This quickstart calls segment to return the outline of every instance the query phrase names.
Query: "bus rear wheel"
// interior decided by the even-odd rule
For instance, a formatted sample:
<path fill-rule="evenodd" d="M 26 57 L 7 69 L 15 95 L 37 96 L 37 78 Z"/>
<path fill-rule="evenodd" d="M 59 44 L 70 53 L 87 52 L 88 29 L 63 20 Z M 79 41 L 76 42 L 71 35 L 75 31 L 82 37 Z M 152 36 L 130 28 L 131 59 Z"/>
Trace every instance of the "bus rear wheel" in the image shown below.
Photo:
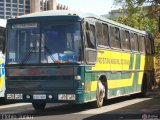
<path fill-rule="evenodd" d="M 147 82 L 148 84 L 148 80 L 146 75 L 145 74 L 142 82 L 142 86 L 140 96 L 142 97 L 146 97 L 147 93 L 147 89 L 148 91 L 147 87 L 148 88 Z"/>
<path fill-rule="evenodd" d="M 96 98 L 96 100 L 94 104 L 96 105 L 94 106 L 98 108 L 103 106 L 104 99 L 105 95 L 105 88 L 101 81 L 99 80 L 97 84 Z"/>
<path fill-rule="evenodd" d="M 41 111 L 45 109 L 46 103 L 32 103 L 32 107 L 33 106 L 35 110 L 40 111 Z"/>

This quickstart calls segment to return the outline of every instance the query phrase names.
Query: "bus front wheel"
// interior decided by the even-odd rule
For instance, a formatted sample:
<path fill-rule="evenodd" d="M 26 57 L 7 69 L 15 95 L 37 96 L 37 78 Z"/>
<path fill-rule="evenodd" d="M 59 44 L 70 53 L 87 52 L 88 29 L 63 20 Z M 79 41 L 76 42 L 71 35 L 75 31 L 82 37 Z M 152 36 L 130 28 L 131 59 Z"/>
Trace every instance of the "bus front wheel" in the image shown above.
<path fill-rule="evenodd" d="M 45 109 L 46 103 L 32 103 L 32 107 L 33 106 L 35 110 L 40 111 Z"/>
<path fill-rule="evenodd" d="M 140 96 L 142 97 L 146 97 L 147 93 L 147 89 L 148 91 L 147 87 L 148 88 L 147 82 L 148 84 L 148 80 L 146 75 L 144 75 L 142 82 L 142 86 Z"/>
<path fill-rule="evenodd" d="M 101 81 L 99 80 L 97 85 L 96 98 L 96 103 L 95 104 L 97 108 L 98 106 L 98 108 L 103 106 L 103 103 L 105 95 L 105 88 Z"/>

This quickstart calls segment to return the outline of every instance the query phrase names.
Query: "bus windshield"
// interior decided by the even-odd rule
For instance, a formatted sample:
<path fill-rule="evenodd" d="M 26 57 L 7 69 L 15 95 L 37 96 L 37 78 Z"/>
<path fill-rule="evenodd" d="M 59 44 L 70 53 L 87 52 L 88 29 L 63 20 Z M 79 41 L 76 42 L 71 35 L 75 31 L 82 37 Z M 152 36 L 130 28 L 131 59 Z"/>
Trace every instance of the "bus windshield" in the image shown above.
<path fill-rule="evenodd" d="M 80 27 L 80 23 L 78 22 L 66 23 L 62 22 L 64 23 L 56 23 L 34 24 L 29 24 L 28 26 L 24 24 L 12 25 L 8 32 L 9 32 L 8 41 L 7 63 L 10 64 L 29 64 L 50 63 L 67 63 L 78 62 L 80 61 L 81 41 Z"/>

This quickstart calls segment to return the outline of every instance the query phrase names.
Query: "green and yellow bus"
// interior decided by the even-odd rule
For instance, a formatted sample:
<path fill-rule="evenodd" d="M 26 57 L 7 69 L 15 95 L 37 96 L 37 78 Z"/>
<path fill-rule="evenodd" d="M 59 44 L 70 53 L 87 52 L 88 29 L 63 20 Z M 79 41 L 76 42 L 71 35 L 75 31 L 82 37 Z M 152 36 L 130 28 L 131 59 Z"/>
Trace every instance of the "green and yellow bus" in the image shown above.
<path fill-rule="evenodd" d="M 102 107 L 104 100 L 116 97 L 138 93 L 145 94 L 154 77 L 154 68 L 153 64 L 154 52 L 154 41 L 151 33 L 135 29 L 115 22 L 108 19 L 91 14 L 88 14 L 71 11 L 46 11 L 44 12 L 30 14 L 14 19 L 9 19 L 7 23 L 7 37 L 6 60 L 6 97 L 7 101 L 24 102 L 31 102 L 36 110 L 43 109 L 45 108 L 46 103 L 80 103 L 93 102 L 98 107 Z"/>
<path fill-rule="evenodd" d="M 5 39 L 6 27 L 6 23 L 7 21 L 3 19 L 0 19 L 0 103 L 3 103 L 4 102 L 5 94 L 5 67 L 4 69 L 5 63 L 5 52 L 4 54 L 5 50 Z"/>

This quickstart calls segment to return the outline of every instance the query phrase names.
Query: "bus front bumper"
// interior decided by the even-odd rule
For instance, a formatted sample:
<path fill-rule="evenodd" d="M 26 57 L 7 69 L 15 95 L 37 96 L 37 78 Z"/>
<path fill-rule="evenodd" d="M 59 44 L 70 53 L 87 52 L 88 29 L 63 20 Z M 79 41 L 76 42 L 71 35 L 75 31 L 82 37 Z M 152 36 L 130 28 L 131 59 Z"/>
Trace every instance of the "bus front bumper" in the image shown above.
<path fill-rule="evenodd" d="M 68 92 L 63 91 L 59 92 L 49 92 L 41 91 L 25 92 L 13 92 L 15 93 L 11 92 L 6 92 L 5 97 L 7 102 L 37 102 L 54 103 L 83 103 L 83 90 L 79 90 L 75 92 L 68 91 Z"/>

